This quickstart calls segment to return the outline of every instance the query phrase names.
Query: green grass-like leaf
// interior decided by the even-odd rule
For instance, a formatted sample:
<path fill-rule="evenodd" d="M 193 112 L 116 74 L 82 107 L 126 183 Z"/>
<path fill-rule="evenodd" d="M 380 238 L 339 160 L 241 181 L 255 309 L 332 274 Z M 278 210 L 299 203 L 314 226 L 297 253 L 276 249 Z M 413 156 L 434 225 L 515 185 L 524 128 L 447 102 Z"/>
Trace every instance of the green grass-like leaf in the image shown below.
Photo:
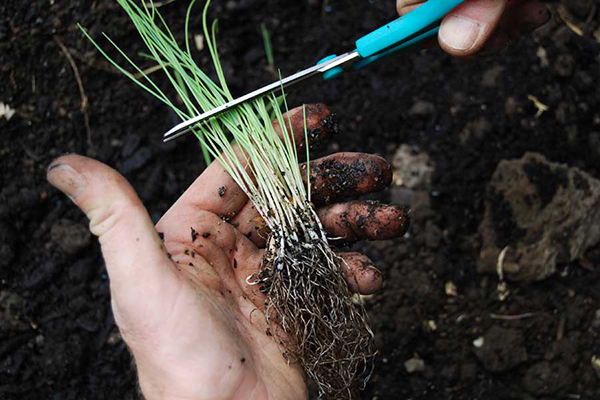
<path fill-rule="evenodd" d="M 266 56 L 268 64 L 268 68 L 272 73 L 276 73 L 274 58 L 272 44 L 269 32 L 267 28 L 265 23 L 261 23 L 261 29 L 265 51 Z"/>
<path fill-rule="evenodd" d="M 298 165 L 298 156 L 293 132 L 287 131 L 291 123 L 286 123 L 281 107 L 288 111 L 285 95 L 278 97 L 270 95 L 242 105 L 202 124 L 196 125 L 192 130 L 200 142 L 206 159 L 215 158 L 249 196 L 271 229 L 294 231 L 299 222 L 294 208 L 309 206 L 310 190 L 305 189 Z M 183 109 L 179 108 L 135 63 L 125 52 L 106 35 L 106 39 L 123 56 L 125 60 L 142 78 L 138 79 L 111 58 L 91 36 L 82 28 L 83 33 L 114 66 L 138 85 L 174 110 L 183 121 L 203 112 L 208 111 L 233 99 L 228 87 L 219 57 L 216 38 L 218 25 L 215 20 L 209 27 L 207 15 L 211 0 L 206 2 L 202 12 L 203 18 L 203 32 L 218 81 L 214 82 L 194 62 L 190 46 L 190 30 L 189 23 L 196 0 L 191 1 L 185 16 L 185 47 L 180 47 L 159 11 L 154 7 L 152 1 L 147 5 L 143 1 L 129 0 L 117 0 L 133 22 L 148 50 L 142 57 L 156 63 L 164 73 L 183 103 Z M 265 46 L 270 65 L 272 61 L 272 50 L 268 33 L 263 26 Z M 272 126 L 272 120 L 277 120 L 283 132 L 280 138 Z M 306 155 L 308 159 L 308 145 Z"/>

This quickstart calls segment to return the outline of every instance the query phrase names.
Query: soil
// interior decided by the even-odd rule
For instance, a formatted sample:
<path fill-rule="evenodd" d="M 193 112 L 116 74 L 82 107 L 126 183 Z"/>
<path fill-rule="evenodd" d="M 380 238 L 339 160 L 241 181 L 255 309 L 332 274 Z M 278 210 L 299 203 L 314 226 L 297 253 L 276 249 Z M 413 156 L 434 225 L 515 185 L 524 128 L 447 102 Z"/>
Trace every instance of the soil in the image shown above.
<path fill-rule="evenodd" d="M 339 115 L 340 133 L 314 154 L 318 156 L 337 151 L 361 151 L 381 154 L 390 161 L 401 144 L 414 146 L 426 154 L 434 169 L 429 181 L 418 190 L 397 186 L 372 198 L 412 206 L 412 226 L 404 238 L 355 246 L 370 256 L 384 273 L 384 290 L 366 300 L 379 351 L 374 375 L 363 395 L 363 399 L 600 399 L 600 382 L 591 360 L 600 354 L 600 248 L 592 249 L 585 260 L 559 265 L 559 273 L 538 283 L 508 283 L 509 297 L 498 301 L 496 275 L 478 275 L 476 267 L 480 243 L 478 234 L 490 179 L 500 160 L 519 158 L 527 151 L 541 153 L 550 161 L 568 164 L 600 179 L 599 11 L 595 0 L 564 1 L 555 5 L 554 20 L 533 35 L 513 43 L 507 51 L 478 61 L 459 62 L 435 49 L 407 54 L 325 83 L 308 85 L 290 94 L 288 103 L 325 102 Z M 75 27 L 80 22 L 98 39 L 103 30 L 132 55 L 143 49 L 133 27 L 113 0 L 5 0 L 0 3 L 0 101 L 17 111 L 10 121 L 0 117 L 0 265 L 0 399 L 139 399 L 130 356 L 117 331 L 109 306 L 109 284 L 97 242 L 86 233 L 86 217 L 45 181 L 45 168 L 58 154 L 73 152 L 94 156 L 121 171 L 135 187 L 155 221 L 204 168 L 201 153 L 191 137 L 162 145 L 161 134 L 177 122 L 175 115 L 112 69 Z M 225 71 L 235 94 L 241 94 L 271 81 L 259 25 L 264 22 L 271 34 L 276 65 L 286 76 L 330 54 L 350 50 L 355 39 L 395 17 L 394 0 L 328 1 L 324 6 L 318 1 L 215 0 L 211 13 L 220 19 L 220 49 Z M 175 32 L 182 32 L 186 1 L 180 0 L 161 8 Z M 557 16 L 559 5 L 572 25 L 583 29 L 580 36 Z M 549 107 L 539 118 L 530 94 Z M 200 13 L 193 15 L 192 32 L 201 33 Z M 206 50 L 198 56 L 199 65 L 208 67 Z M 66 54 L 71 54 L 76 74 Z"/>

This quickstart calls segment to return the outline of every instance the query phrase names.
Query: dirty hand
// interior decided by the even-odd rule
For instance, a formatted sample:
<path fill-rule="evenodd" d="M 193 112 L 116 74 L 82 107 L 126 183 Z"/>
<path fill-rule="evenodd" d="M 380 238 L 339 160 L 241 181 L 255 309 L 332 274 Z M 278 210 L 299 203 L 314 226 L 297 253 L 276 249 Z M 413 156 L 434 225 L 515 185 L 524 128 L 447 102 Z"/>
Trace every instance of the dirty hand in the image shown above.
<path fill-rule="evenodd" d="M 308 396 L 303 374 L 298 365 L 288 365 L 273 337 L 269 335 L 263 311 L 264 297 L 257 288 L 246 284 L 246 278 L 260 267 L 267 231 L 252 204 L 218 162 L 213 162 L 196 180 L 155 226 L 133 189 L 121 175 L 106 165 L 85 157 L 70 155 L 55 160 L 48 169 L 48 181 L 65 193 L 85 212 L 90 221 L 90 229 L 99 239 L 109 275 L 113 312 L 121 334 L 135 357 L 141 389 L 147 399 L 302 399 Z M 381 190 L 391 182 L 391 169 L 385 160 L 377 156 L 355 153 L 339 153 L 311 162 L 313 195 L 322 223 L 331 236 L 350 242 L 362 239 L 386 239 L 402 235 L 408 224 L 404 209 L 368 202 L 334 203 L 342 198 Z M 355 253 L 340 254 L 346 260 L 345 275 L 352 290 L 365 295 L 381 288 L 381 275 L 365 256 Z M 312 145 L 325 138 L 335 125 L 328 109 L 321 105 L 307 106 L 307 125 Z M 302 108 L 290 111 L 293 131 L 298 133 L 297 143 L 304 148 Z"/>
<path fill-rule="evenodd" d="M 468 0 L 455 10 L 446 16 L 442 22 L 438 38 L 440 45 L 446 52 L 455 56 L 470 56 L 481 51 L 490 52 L 498 51 L 506 47 L 511 41 L 544 25 L 550 18 L 550 14 L 547 8 L 537 0 Z M 397 0 L 397 9 L 400 15 L 404 15 L 426 1 L 424 0 Z"/>

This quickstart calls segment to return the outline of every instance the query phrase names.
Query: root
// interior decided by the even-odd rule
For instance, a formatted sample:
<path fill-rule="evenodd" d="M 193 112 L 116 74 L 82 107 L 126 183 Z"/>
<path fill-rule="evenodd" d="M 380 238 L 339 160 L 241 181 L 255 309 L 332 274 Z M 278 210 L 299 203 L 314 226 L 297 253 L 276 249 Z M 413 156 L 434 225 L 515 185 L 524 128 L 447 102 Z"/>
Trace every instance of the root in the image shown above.
<path fill-rule="evenodd" d="M 275 335 L 284 349 L 284 356 L 291 362 L 299 363 L 310 379 L 314 381 L 321 395 L 328 399 L 353 399 L 358 389 L 366 383 L 372 372 L 374 354 L 372 348 L 373 334 L 368 325 L 366 312 L 362 305 L 355 305 L 341 268 L 342 259 L 332 251 L 315 216 L 305 216 L 301 225 L 307 227 L 304 232 L 294 232 L 290 235 L 278 233 L 270 237 L 261 269 L 252 280 L 261 285 L 261 289 L 266 295 L 266 313 L 269 325 L 282 327 Z M 307 225 L 307 217 L 316 222 Z"/>
<path fill-rule="evenodd" d="M 80 74 L 71 54 L 65 45 L 61 41 L 58 36 L 53 36 L 53 38 L 58 45 L 65 56 L 70 65 L 73 70 L 77 84 L 79 89 L 81 100 L 80 110 L 84 117 L 84 124 L 86 129 L 87 135 L 87 143 L 92 156 L 95 154 L 95 148 L 92 140 L 92 136 L 89 119 L 89 103 L 88 98 L 85 92 Z"/>

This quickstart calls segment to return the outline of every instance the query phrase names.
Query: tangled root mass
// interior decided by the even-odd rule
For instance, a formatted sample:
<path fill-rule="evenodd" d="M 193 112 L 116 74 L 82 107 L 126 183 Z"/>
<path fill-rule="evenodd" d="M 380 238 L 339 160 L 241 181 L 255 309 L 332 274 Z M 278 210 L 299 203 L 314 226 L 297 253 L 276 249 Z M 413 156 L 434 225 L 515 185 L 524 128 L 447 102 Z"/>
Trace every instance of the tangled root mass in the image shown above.
<path fill-rule="evenodd" d="M 366 312 L 363 306 L 354 302 L 343 273 L 342 266 L 343 260 L 335 254 L 329 245 L 316 214 L 311 210 L 301 212 L 300 228 L 295 232 L 276 232 L 271 235 L 261 269 L 254 280 L 266 295 L 266 313 L 269 324 L 282 327 L 276 335 L 284 349 L 284 356 L 289 360 L 300 364 L 308 376 L 317 386 L 322 397 L 330 399 L 352 399 L 356 390 L 368 380 L 372 371 L 374 353 L 372 349 L 373 334 L 368 325 Z"/>

